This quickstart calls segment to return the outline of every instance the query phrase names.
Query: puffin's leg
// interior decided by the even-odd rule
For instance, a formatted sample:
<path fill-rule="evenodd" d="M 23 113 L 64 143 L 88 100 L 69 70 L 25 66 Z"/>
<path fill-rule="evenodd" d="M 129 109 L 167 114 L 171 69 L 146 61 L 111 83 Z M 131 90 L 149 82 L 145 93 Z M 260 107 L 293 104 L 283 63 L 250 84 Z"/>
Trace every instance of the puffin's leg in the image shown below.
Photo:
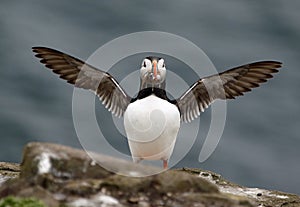
<path fill-rule="evenodd" d="M 163 160 L 163 167 L 164 169 L 168 169 L 168 160 Z"/>

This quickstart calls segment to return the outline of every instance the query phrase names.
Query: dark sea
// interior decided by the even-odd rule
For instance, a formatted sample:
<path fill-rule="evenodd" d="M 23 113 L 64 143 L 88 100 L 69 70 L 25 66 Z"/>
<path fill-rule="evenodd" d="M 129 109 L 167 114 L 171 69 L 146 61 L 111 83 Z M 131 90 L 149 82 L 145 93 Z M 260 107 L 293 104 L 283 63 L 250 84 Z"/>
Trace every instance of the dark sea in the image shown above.
<path fill-rule="evenodd" d="M 300 67 L 300 1 L 294 0 L 287 1 L 273 0 L 258 1 L 234 0 L 217 1 L 213 0 L 191 1 L 168 0 L 164 1 L 102 1 L 66 0 L 62 1 L 40 0 L 19 1 L 15 0 L 2 0 L 0 4 L 0 130 L 1 134 L 0 161 L 21 162 L 22 149 L 28 142 L 37 141 L 57 143 L 82 148 L 73 123 L 72 108 L 73 87 L 61 80 L 38 62 L 31 50 L 31 46 L 46 46 L 60 50 L 79 58 L 85 60 L 97 49 L 111 40 L 130 33 L 145 31 L 159 31 L 176 34 L 192 42 L 203 50 L 213 63 L 219 72 L 247 63 L 260 60 L 277 60 L 283 62 L 284 67 L 272 80 L 242 97 L 227 102 L 227 113 L 225 129 L 214 153 L 205 162 L 199 163 L 198 158 L 210 123 L 211 111 L 207 110 L 200 118 L 201 124 L 197 138 L 191 149 L 185 152 L 186 148 L 182 143 L 191 142 L 189 132 L 180 134 L 175 152 L 188 153 L 173 167 L 194 167 L 213 171 L 234 182 L 242 185 L 290 192 L 300 194 Z M 112 118 L 107 121 L 101 117 L 110 115 L 97 99 L 95 105 L 98 122 L 110 137 L 107 141 L 119 151 L 128 155 L 128 147 L 122 133 L 116 133 L 116 127 L 112 125 Z M 112 74 L 120 81 L 128 71 L 138 70 L 143 57 L 148 54 L 143 53 L 125 58 L 112 67 Z M 182 71 L 190 71 L 189 67 L 167 54 L 163 54 L 167 65 L 173 71 L 184 75 L 189 85 L 198 79 L 194 74 Z M 131 81 L 132 96 L 138 91 L 139 79 Z M 173 44 L 174 49 L 179 50 L 185 49 Z M 93 145 L 101 152 L 101 146 Z M 190 130 L 198 124 L 193 124 Z"/>

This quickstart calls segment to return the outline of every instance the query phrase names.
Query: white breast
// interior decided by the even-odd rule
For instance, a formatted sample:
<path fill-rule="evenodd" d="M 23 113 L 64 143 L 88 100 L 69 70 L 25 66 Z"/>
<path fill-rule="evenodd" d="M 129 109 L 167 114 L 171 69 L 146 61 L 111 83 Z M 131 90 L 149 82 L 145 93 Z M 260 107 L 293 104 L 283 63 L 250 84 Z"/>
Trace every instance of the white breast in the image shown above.
<path fill-rule="evenodd" d="M 180 114 L 178 109 L 175 105 L 168 102 L 153 95 L 137 101 L 130 104 L 126 110 L 124 116 L 124 125 L 128 140 L 131 153 L 134 160 L 146 159 L 153 160 L 168 160 L 172 153 L 180 125 Z"/>

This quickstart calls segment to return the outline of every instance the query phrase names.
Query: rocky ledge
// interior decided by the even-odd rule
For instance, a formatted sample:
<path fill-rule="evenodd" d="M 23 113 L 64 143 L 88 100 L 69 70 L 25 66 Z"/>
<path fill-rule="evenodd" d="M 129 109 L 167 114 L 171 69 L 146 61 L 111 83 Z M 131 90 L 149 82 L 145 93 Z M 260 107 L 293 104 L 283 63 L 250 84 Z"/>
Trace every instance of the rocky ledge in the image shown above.
<path fill-rule="evenodd" d="M 239 186 L 224 179 L 219 175 L 215 173 L 198 169 L 190 169 L 186 168 L 168 171 L 151 176 L 141 177 L 132 177 L 120 175 L 125 171 L 137 176 L 153 172 L 157 169 L 148 166 L 138 165 L 122 160 L 98 154 L 91 159 L 85 151 L 55 144 L 41 143 L 30 143 L 25 148 L 21 166 L 10 163 L 0 163 L 0 206 L 15 206 L 11 203 L 26 202 L 31 204 L 21 206 L 86 207 L 124 207 L 128 206 L 139 207 L 165 206 L 176 207 L 187 207 L 191 206 L 200 207 L 210 206 L 221 207 L 265 206 L 278 207 L 285 207 L 300 206 L 300 196 L 281 192 Z M 108 171 L 102 167 L 103 163 L 114 171 Z M 36 201 L 36 205 L 31 203 Z M 5 205 L 6 201 L 10 204 Z"/>

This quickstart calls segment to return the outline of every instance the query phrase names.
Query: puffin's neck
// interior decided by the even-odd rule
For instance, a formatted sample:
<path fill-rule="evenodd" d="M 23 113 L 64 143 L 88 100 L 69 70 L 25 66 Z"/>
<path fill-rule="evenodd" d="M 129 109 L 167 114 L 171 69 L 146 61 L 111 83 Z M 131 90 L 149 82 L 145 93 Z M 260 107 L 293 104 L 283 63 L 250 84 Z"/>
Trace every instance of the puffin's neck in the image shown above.
<path fill-rule="evenodd" d="M 159 84 L 153 84 L 149 82 L 143 82 L 141 78 L 141 80 L 140 88 L 139 92 L 136 97 L 131 100 L 131 103 L 137 100 L 145 98 L 151 95 L 154 95 L 162 99 L 167 100 L 170 102 L 171 102 L 168 98 L 165 89 L 165 81 Z"/>
<path fill-rule="evenodd" d="M 157 97 L 171 102 L 168 98 L 165 90 L 164 89 L 149 87 L 147 88 L 145 88 L 139 91 L 139 94 L 138 92 L 137 97 L 132 99 L 131 102 L 133 102 L 137 100 L 145 98 L 151 95 L 155 95 Z"/>
<path fill-rule="evenodd" d="M 152 88 L 154 91 L 154 88 L 161 89 L 161 90 L 165 90 L 166 84 L 166 82 L 164 81 L 160 83 L 151 82 L 147 81 L 143 81 L 141 78 L 140 85 L 140 91 L 142 91 L 144 89 L 148 88 Z"/>

